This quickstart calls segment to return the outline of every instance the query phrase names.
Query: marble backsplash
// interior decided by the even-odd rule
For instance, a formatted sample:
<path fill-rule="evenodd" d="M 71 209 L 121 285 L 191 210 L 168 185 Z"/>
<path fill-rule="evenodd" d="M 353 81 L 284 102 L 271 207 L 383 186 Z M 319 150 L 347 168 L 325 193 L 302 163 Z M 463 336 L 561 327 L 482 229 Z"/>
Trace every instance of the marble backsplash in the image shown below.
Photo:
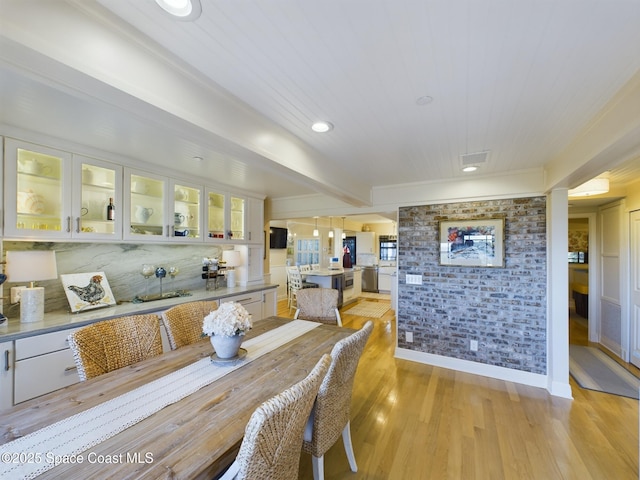
<path fill-rule="evenodd" d="M 163 280 L 163 291 L 205 289 L 205 280 L 201 279 L 203 257 L 220 258 L 224 249 L 232 248 L 231 246 L 203 245 L 178 245 L 82 243 L 22 242 L 4 241 L 2 258 L 7 250 L 55 250 L 57 263 L 58 275 L 65 274 L 95 272 L 104 272 L 117 302 L 130 301 L 137 295 L 160 293 L 160 281 L 155 276 L 145 279 L 141 273 L 143 263 L 168 268 L 173 266 L 179 268 L 179 273 L 173 278 L 167 275 Z M 45 287 L 45 311 L 53 311 L 70 310 L 61 280 L 57 280 L 37 282 L 39 286 Z M 19 305 L 10 306 L 10 288 L 15 285 L 8 281 L 3 285 L 2 310 L 9 317 L 19 316 Z"/>

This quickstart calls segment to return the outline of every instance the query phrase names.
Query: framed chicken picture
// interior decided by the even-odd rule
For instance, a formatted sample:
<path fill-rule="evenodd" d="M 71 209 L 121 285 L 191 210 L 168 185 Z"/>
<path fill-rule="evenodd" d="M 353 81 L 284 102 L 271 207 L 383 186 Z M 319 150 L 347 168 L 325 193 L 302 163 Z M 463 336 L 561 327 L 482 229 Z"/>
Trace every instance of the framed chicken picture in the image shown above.
<path fill-rule="evenodd" d="M 104 307 L 117 304 L 116 302 L 104 272 L 91 272 L 89 273 L 65 274 L 60 276 L 70 307 L 72 312 L 79 312 L 97 308 Z"/>

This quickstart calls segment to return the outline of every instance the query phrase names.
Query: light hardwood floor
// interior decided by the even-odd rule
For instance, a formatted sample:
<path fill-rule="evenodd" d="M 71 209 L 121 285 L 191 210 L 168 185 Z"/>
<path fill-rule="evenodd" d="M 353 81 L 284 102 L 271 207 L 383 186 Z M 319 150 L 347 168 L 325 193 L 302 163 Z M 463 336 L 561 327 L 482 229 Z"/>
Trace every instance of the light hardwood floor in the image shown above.
<path fill-rule="evenodd" d="M 618 479 L 638 479 L 638 401 L 626 398 L 582 389 L 571 379 L 574 401 L 551 396 L 545 390 L 393 358 L 395 339 L 395 318 L 392 310 L 382 318 L 374 319 L 375 327 L 360 363 L 356 377 L 352 406 L 352 437 L 359 470 L 355 474 L 350 471 L 341 440 L 325 455 L 325 479 L 413 480 L 418 479 L 544 479 Z M 341 311 L 344 327 L 360 328 L 367 319 L 347 314 L 353 303 Z M 302 454 L 299 479 L 312 479 L 311 458 Z M 278 315 L 292 316 L 285 303 L 280 301 Z"/>

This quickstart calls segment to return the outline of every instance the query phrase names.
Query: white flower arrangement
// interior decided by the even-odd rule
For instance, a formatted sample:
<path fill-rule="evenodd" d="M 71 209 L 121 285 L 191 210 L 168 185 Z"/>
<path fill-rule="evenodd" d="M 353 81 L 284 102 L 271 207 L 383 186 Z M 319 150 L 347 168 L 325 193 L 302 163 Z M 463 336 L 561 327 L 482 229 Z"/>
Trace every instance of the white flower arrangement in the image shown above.
<path fill-rule="evenodd" d="M 252 320 L 251 316 L 245 308 L 240 304 L 236 302 L 226 302 L 221 304 L 218 308 L 204 317 L 203 326 L 203 334 L 208 336 L 217 335 L 230 336 L 239 335 L 243 335 L 252 328 Z"/>

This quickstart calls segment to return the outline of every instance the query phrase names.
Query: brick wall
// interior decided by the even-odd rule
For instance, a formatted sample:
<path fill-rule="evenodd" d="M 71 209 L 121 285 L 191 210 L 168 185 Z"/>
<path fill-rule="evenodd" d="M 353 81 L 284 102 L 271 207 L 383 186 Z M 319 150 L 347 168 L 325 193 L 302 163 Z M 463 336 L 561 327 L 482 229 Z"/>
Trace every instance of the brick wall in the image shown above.
<path fill-rule="evenodd" d="M 546 375 L 546 197 L 526 198 L 441 204 L 400 208 L 398 231 L 398 347 L 407 349 Z M 505 268 L 489 268 L 446 266 L 439 265 L 439 220 L 505 218 Z M 406 274 L 422 276 L 422 285 L 406 285 Z M 470 351 L 470 340 L 478 340 L 478 351 Z M 413 332 L 413 343 L 406 343 L 405 331 Z"/>

